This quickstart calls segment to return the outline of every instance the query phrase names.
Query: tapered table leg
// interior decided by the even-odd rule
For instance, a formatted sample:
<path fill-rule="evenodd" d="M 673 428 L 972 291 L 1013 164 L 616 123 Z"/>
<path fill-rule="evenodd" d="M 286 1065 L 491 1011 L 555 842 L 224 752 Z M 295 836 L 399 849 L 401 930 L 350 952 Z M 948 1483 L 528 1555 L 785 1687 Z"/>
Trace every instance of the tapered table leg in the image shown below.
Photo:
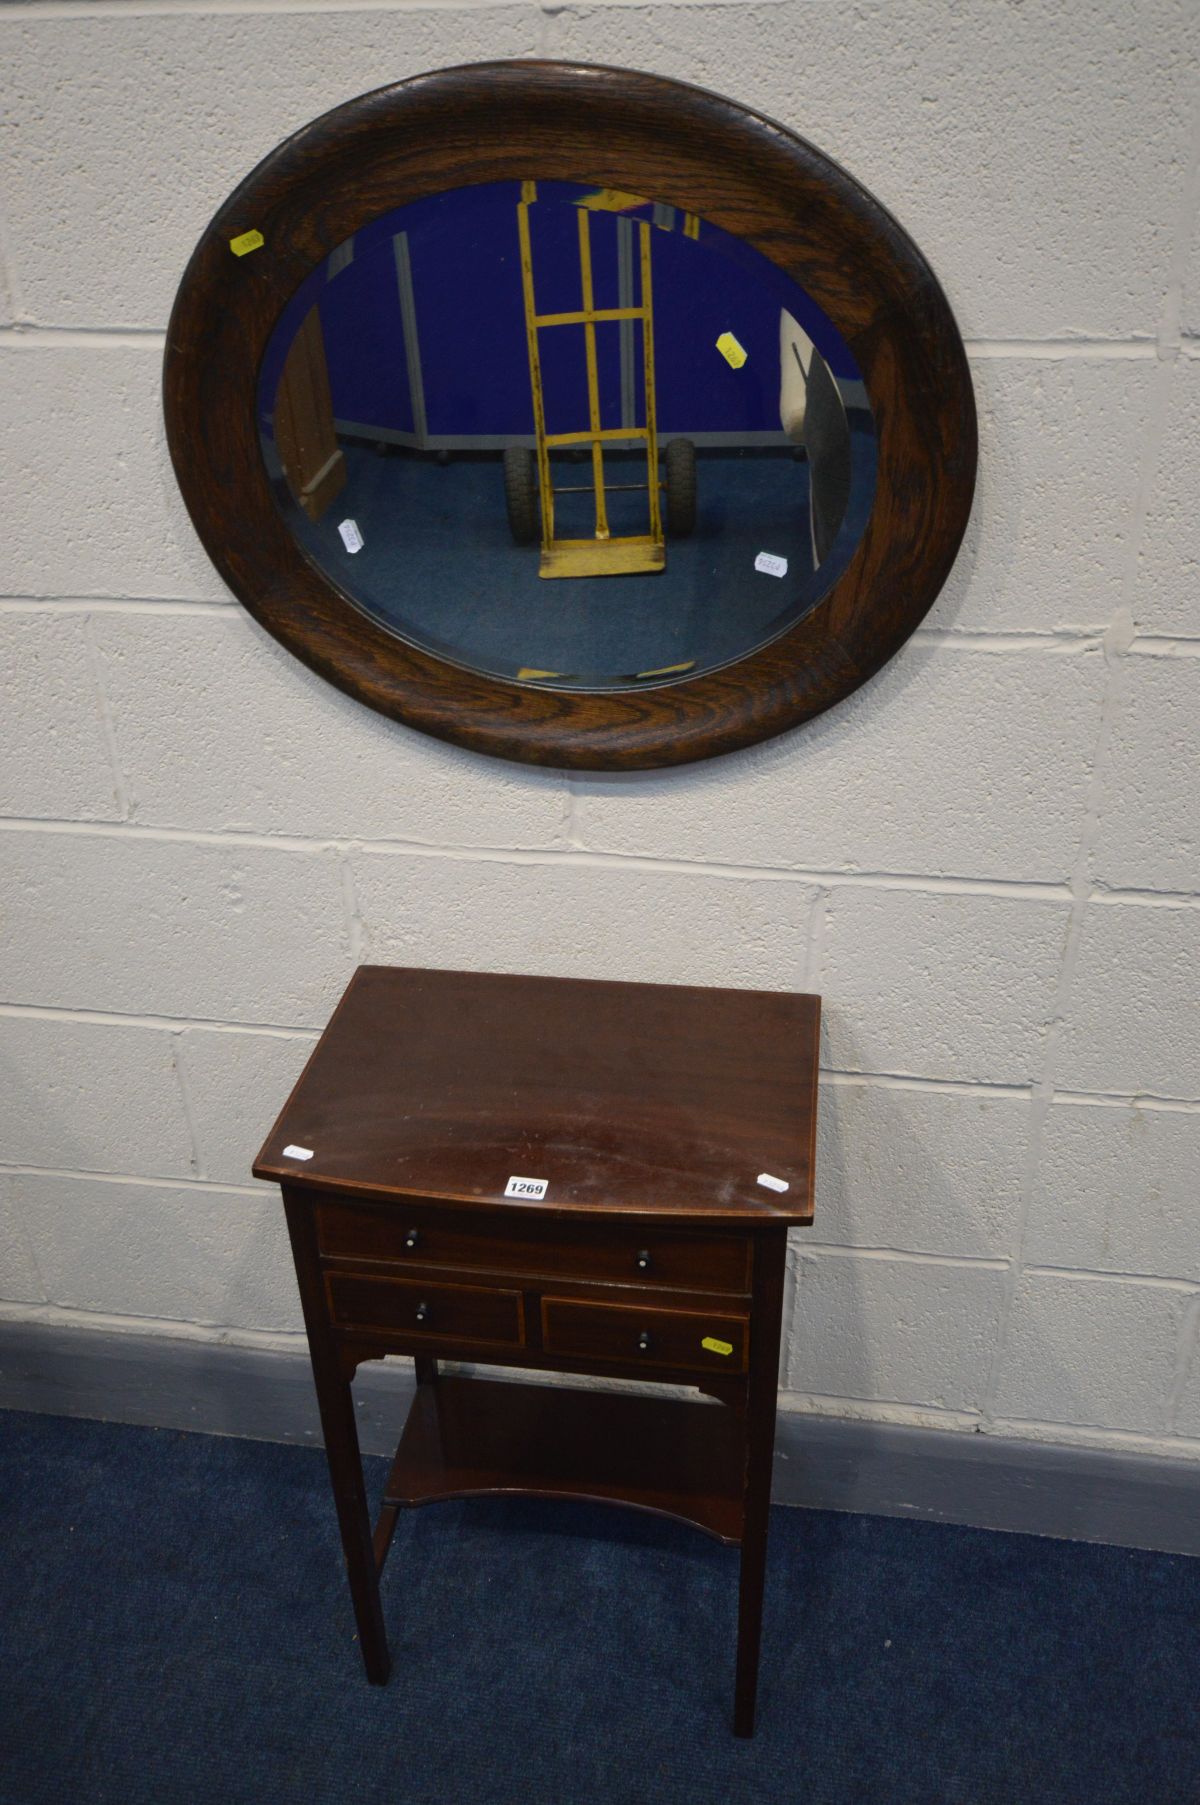
<path fill-rule="evenodd" d="M 350 1383 L 344 1375 L 324 1304 L 312 1205 L 284 1187 L 283 1195 L 307 1331 L 323 1435 L 361 1651 L 368 1680 L 383 1685 L 389 1677 L 390 1659 L 382 1613 L 377 1569 Z"/>
<path fill-rule="evenodd" d="M 786 1229 L 770 1229 L 755 1235 L 750 1363 L 744 1413 L 747 1447 L 743 1542 L 741 1548 L 734 1732 L 739 1737 L 752 1737 L 754 1730 L 773 1459 L 786 1244 Z"/>

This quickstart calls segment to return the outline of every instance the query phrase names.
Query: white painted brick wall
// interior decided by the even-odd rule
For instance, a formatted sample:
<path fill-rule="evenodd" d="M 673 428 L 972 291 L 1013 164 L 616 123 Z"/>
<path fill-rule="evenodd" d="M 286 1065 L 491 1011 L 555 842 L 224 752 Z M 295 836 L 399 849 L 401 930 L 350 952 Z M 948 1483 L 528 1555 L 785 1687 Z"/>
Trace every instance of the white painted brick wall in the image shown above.
<path fill-rule="evenodd" d="M 926 251 L 970 335 L 1013 339 L 1088 336 L 1153 337 L 1179 234 L 1178 196 L 1189 149 L 1191 73 L 1200 25 L 1190 0 L 1150 0 L 1133 15 L 1124 0 L 1090 0 L 1085 9 L 1051 0 L 997 4 L 984 0 L 860 0 L 841 7 L 784 0 L 784 4 L 584 5 L 555 8 L 549 53 L 642 67 L 726 91 L 786 122 L 843 163 L 902 221 Z"/>
<path fill-rule="evenodd" d="M 812 1232 L 797 1236 L 798 1240 L 974 1258 L 1001 1257 L 1007 1252 L 1020 1212 L 1031 1112 L 1029 1096 L 946 1089 L 919 1089 L 864 1080 L 840 1082 L 827 1078 L 820 1094 L 818 1146 L 821 1212 Z"/>
<path fill-rule="evenodd" d="M 24 316 L 42 326 L 164 328 L 189 247 L 234 185 L 283 138 L 326 109 L 391 80 L 461 62 L 537 54 L 541 16 L 533 5 L 399 5 L 393 10 L 307 10 L 206 14 L 202 4 L 124 17 L 101 1 L 103 17 L 38 18 L 36 4 L 4 31 L 4 60 L 8 67 L 7 124 L 17 155 L 10 158 L 9 230 Z M 81 281 L 77 252 L 81 227 L 90 234 L 86 279 Z"/>
<path fill-rule="evenodd" d="M 998 356 L 990 345 L 972 364 L 980 431 L 979 497 L 960 561 L 928 619 L 931 626 L 976 630 L 1034 631 L 1107 626 L 1120 600 L 1128 556 L 1127 529 L 1140 480 L 1142 447 L 1153 394 L 1153 365 L 1146 359 Z"/>
<path fill-rule="evenodd" d="M 1190 1364 L 1190 1371 L 1186 1374 L 1175 1425 L 1177 1432 L 1181 1435 L 1196 1439 L 1200 1438 L 1200 1346 L 1193 1345 Z"/>
<path fill-rule="evenodd" d="M 818 893 L 807 885 L 673 870 L 664 871 L 584 861 L 508 862 L 359 852 L 349 860 L 368 956 L 380 962 L 596 978 L 802 989 L 811 922 Z M 437 941 L 437 957 L 429 956 L 433 935 Z"/>
<path fill-rule="evenodd" d="M 1185 344 L 1162 402 L 1164 417 L 1148 486 L 1145 532 L 1142 537 L 1137 584 L 1131 601 L 1138 630 L 1145 635 L 1187 636 L 1192 650 L 1200 633 L 1200 512 L 1195 504 L 1200 482 L 1200 337 Z M 1197 316 L 1196 329 L 1200 335 L 1200 258 L 1188 293 Z"/>
<path fill-rule="evenodd" d="M 1003 1271 L 997 1266 L 835 1254 L 814 1255 L 797 1252 L 794 1315 L 786 1368 L 788 1384 L 797 1390 L 822 1396 L 892 1401 L 950 1411 L 978 1410 L 982 1403 L 997 1336 L 1003 1289 Z"/>
<path fill-rule="evenodd" d="M 1188 1313 L 1189 1293 L 1181 1286 L 1031 1272 L 1023 1277 L 1017 1291 L 998 1375 L 995 1402 L 998 1413 L 1014 1419 L 1029 1418 L 1147 1433 L 1167 1430 L 1179 1359 L 1181 1332 Z"/>
<path fill-rule="evenodd" d="M 240 1185 L 251 1184 L 250 1166 L 316 1043 L 316 1035 L 242 1032 L 192 1027 L 181 1035 L 178 1056 L 188 1098 L 200 1177 Z"/>
<path fill-rule="evenodd" d="M 23 828 L 3 835 L 0 894 L 6 933 L 0 944 L 0 988 L 13 1002 L 58 1008 L 295 1026 L 321 1026 L 353 969 L 339 860 L 331 850 L 281 850 L 235 838 L 216 843 L 133 834 L 45 833 Z"/>
<path fill-rule="evenodd" d="M 0 1176 L 0 1295 L 10 1306 L 14 1303 L 41 1304 L 45 1299 L 45 1291 L 35 1265 L 27 1229 L 15 1195 L 15 1187 L 18 1181 L 13 1175 L 6 1173 Z"/>
<path fill-rule="evenodd" d="M 14 1195 L 29 1237 L 36 1266 L 49 1302 L 79 1310 L 143 1318 L 162 1318 L 220 1328 L 295 1330 L 302 1324 L 282 1212 L 268 1190 L 238 1193 L 195 1184 L 185 1187 L 96 1178 L 24 1174 L 12 1179 Z M 107 1246 L 108 1258 L 97 1258 L 97 1246 Z"/>
<path fill-rule="evenodd" d="M 1074 862 L 1084 814 L 1105 678 L 1099 649 L 1029 654 L 1022 662 L 1020 686 L 1014 685 L 1011 657 L 967 650 L 950 660 L 939 645 L 910 646 L 856 695 L 797 735 L 709 764 L 666 773 L 597 775 L 580 779 L 579 835 L 596 850 L 812 871 L 918 871 L 924 874 L 1066 882 Z M 980 794 L 993 800 L 981 811 Z"/>
<path fill-rule="evenodd" d="M 7 614 L 0 617 L 0 700 L 5 720 L 4 760 L 0 768 L 0 806 L 6 814 L 50 819 L 117 820 L 122 814 L 96 682 L 86 620 L 79 616 Z"/>
<path fill-rule="evenodd" d="M 1191 1280 L 1200 1285 L 1200 1114 L 1126 1105 L 1113 1106 L 1059 1101 L 1050 1110 L 1026 1233 L 1026 1252 L 1033 1264 Z"/>
<path fill-rule="evenodd" d="M 832 888 L 822 928 L 823 951 L 814 964 L 814 984 L 829 999 L 824 1026 L 829 1063 L 837 1068 L 1020 1085 L 1032 1083 L 1039 1067 L 1069 920 L 1067 902 L 976 892 L 960 893 L 871 885 Z"/>
<path fill-rule="evenodd" d="M 1196 940 L 1200 919 L 1195 905 L 1147 905 L 1092 901 L 1086 914 L 1055 1079 L 1063 1088 L 1193 1099 L 1200 1084 L 1200 962 Z"/>
<path fill-rule="evenodd" d="M 1200 891 L 1200 786 L 1197 782 L 1197 724 L 1200 719 L 1200 658 L 1163 656 L 1131 660 L 1123 675 L 1114 715 L 1100 826 L 1095 853 L 1096 879 L 1112 888 L 1145 888 L 1193 893 Z"/>
<path fill-rule="evenodd" d="M 821 990 L 827 1007 L 817 1224 L 793 1240 L 784 1406 L 1200 1455 L 1200 832 L 1195 725 L 1200 684 L 1200 14 L 1192 1 L 924 0 L 636 0 L 630 4 L 286 5 L 37 0 L 0 10 L 0 520 L 0 1309 L 294 1344 L 300 1326 L 278 1204 L 247 1166 L 357 959 Z M 286 131 L 374 84 L 456 60 L 541 54 L 643 66 L 721 88 L 802 130 L 876 191 L 928 253 L 968 339 L 982 425 L 979 497 L 962 557 L 927 623 L 897 661 L 844 707 L 788 739 L 688 772 L 571 778 L 480 760 L 379 719 L 311 677 L 233 606 L 194 538 L 169 470 L 158 407 L 162 336 L 175 286 L 196 236 L 230 188 Z"/>
<path fill-rule="evenodd" d="M 497 765 L 414 734 L 333 690 L 264 633 L 240 607 L 213 614 L 107 614 L 93 625 L 132 820 L 160 826 L 506 847 L 538 847 L 561 842 L 568 798 L 566 780 L 516 765 Z"/>
<path fill-rule="evenodd" d="M 0 1088 L 4 1095 L 4 1160 L 24 1166 L 156 1176 L 194 1177 L 196 1164 L 176 1068 L 179 1034 L 120 1022 L 78 1021 L 64 1014 L 43 1015 L 0 1014 Z"/>
<path fill-rule="evenodd" d="M 0 365 L 0 511 L 5 522 L 3 593 L 16 596 L 177 597 L 222 598 L 223 588 L 191 528 L 167 458 L 160 400 L 161 344 L 148 338 L 127 343 L 102 337 L 84 346 L 40 335 L 30 338 L 18 330 L 8 335 Z"/>

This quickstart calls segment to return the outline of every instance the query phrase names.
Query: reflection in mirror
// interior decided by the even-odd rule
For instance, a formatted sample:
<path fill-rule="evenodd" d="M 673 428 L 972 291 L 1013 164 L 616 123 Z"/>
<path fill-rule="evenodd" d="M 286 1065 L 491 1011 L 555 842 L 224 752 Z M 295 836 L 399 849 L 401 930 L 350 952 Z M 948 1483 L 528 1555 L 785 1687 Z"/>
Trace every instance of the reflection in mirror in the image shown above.
<path fill-rule="evenodd" d="M 819 603 L 848 565 L 868 521 L 875 481 L 875 436 L 864 386 L 846 344 L 804 291 L 752 247 L 695 216 L 624 192 L 558 182 L 505 182 L 454 189 L 391 211 L 337 247 L 293 296 L 274 330 L 259 377 L 259 421 L 263 452 L 286 520 L 308 555 L 364 613 L 401 638 L 467 668 L 547 688 L 614 689 L 684 680 L 738 659 L 787 630 Z"/>

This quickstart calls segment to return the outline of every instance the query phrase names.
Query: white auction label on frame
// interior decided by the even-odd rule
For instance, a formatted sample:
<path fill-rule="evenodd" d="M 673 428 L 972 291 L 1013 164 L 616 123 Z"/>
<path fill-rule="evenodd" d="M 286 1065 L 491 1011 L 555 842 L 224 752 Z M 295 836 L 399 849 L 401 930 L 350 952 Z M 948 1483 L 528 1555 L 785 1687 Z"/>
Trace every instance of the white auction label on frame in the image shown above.
<path fill-rule="evenodd" d="M 517 1176 L 509 1176 L 504 1194 L 507 1197 L 520 1197 L 534 1199 L 541 1199 L 545 1197 L 548 1184 L 548 1180 Z"/>
<path fill-rule="evenodd" d="M 762 551 L 755 558 L 754 567 L 759 572 L 781 578 L 787 574 L 788 566 L 788 561 L 786 557 Z"/>
<path fill-rule="evenodd" d="M 346 549 L 350 553 L 356 553 L 362 549 L 364 542 L 363 538 L 355 520 L 348 518 L 339 523 L 338 530 Z"/>

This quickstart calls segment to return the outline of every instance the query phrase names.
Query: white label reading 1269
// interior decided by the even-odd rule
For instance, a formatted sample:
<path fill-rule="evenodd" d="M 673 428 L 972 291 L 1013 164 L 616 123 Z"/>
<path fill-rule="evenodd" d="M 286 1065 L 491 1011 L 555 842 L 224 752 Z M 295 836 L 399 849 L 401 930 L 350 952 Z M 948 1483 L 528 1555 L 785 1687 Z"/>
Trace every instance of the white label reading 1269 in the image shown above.
<path fill-rule="evenodd" d="M 517 1176 L 510 1176 L 503 1194 L 507 1197 L 521 1197 L 541 1200 L 546 1195 L 548 1180 Z"/>

